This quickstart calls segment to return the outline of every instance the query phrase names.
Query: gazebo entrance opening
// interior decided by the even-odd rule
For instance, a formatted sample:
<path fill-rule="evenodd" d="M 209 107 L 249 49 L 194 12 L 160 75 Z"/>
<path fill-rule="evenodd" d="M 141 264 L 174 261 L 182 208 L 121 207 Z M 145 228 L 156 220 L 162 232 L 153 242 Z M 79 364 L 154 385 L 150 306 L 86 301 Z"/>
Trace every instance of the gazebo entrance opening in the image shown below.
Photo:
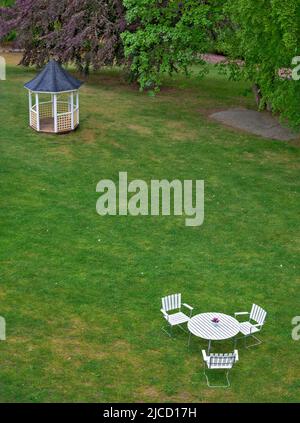
<path fill-rule="evenodd" d="M 42 132 L 55 133 L 68 132 L 74 130 L 79 124 L 79 95 L 78 91 L 68 93 L 54 94 L 32 93 L 34 92 L 29 91 L 30 122 L 30 126 L 37 131 Z"/>

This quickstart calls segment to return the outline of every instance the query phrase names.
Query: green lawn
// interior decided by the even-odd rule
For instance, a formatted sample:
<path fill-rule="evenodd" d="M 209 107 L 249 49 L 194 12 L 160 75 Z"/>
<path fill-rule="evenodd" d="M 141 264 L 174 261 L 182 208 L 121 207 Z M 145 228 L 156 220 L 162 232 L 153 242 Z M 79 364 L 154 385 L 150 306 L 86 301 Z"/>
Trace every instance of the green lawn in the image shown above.
<path fill-rule="evenodd" d="M 10 59 L 7 82 L 0 82 L 0 170 L 1 268 L 0 313 L 7 321 L 7 342 L 0 342 L 0 402 L 30 402 L 183 401 L 204 402 L 299 401 L 300 344 L 291 339 L 291 318 L 300 314 L 299 299 L 299 203 L 300 149 L 295 145 L 267 140 L 221 126 L 207 119 L 207 111 L 236 106 L 255 107 L 248 84 L 229 82 L 214 71 L 203 81 L 181 77 L 167 81 L 161 94 L 153 98 L 126 85 L 118 71 L 106 71 L 92 77 L 81 92 L 81 128 L 74 133 L 64 136 L 48 136 L 35 133 L 28 128 L 28 102 L 23 83 L 35 75 L 32 71 L 15 67 Z M 229 314 L 249 309 L 254 301 L 262 306 L 270 313 L 262 337 L 265 343 L 251 351 L 240 348 L 240 361 L 232 373 L 232 388 L 228 390 L 208 390 L 203 376 L 200 349 L 207 347 L 205 342 L 194 338 L 189 352 L 185 334 L 179 332 L 175 340 L 168 339 L 161 330 L 160 299 L 164 294 L 182 292 L 185 301 L 195 306 L 195 312 L 217 311 Z M 203 227 L 186 228 L 183 217 L 98 217 L 95 208 L 97 199 L 96 186 L 100 179 L 118 180 L 118 171 L 127 171 L 130 179 L 206 179 L 206 217 Z M 220 352 L 231 351 L 231 341 L 215 346 Z"/>

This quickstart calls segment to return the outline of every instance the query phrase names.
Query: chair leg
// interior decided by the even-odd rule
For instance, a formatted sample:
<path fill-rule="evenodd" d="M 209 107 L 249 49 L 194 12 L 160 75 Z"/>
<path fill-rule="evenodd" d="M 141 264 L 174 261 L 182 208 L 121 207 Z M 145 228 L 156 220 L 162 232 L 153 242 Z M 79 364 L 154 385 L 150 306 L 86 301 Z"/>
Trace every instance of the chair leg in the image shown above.
<path fill-rule="evenodd" d="M 163 332 L 165 332 L 170 338 L 173 337 L 173 329 L 172 325 L 168 325 L 170 326 L 170 330 L 169 331 L 165 328 L 167 327 L 163 327 L 161 328 Z"/>
<path fill-rule="evenodd" d="M 205 368 L 205 364 L 204 367 L 204 374 L 206 378 L 208 388 L 229 388 L 231 386 L 229 378 L 229 371 L 226 372 L 226 376 L 227 384 L 225 385 L 211 385 L 207 374 Z"/>
<path fill-rule="evenodd" d="M 189 335 L 188 346 L 189 349 L 191 342 L 191 337 L 192 335 L 190 331 Z"/>
<path fill-rule="evenodd" d="M 170 330 L 169 331 L 164 327 L 162 327 L 162 331 L 163 331 L 168 334 L 169 337 L 173 337 L 173 327 L 172 325 L 168 325 L 170 326 Z M 187 330 L 179 324 L 180 325 L 175 325 L 177 326 L 185 333 L 189 333 L 189 331 Z"/>
<path fill-rule="evenodd" d="M 227 387 L 230 387 L 231 385 L 229 377 L 229 371 L 227 371 L 226 374 L 227 383 Z"/>
<path fill-rule="evenodd" d="M 234 351 L 237 347 L 237 338 L 235 337 L 233 341 L 234 347 Z"/>
<path fill-rule="evenodd" d="M 180 325 L 177 325 L 183 332 L 188 333 L 190 332 L 188 331 L 183 327 L 181 326 L 183 325 L 178 324 Z"/>
<path fill-rule="evenodd" d="M 248 335 L 238 338 L 237 337 L 235 342 L 236 342 L 241 339 L 243 339 L 244 343 L 244 347 L 248 349 L 258 345 L 262 344 L 262 341 L 254 335 Z M 253 338 L 257 341 L 249 345 L 247 345 L 247 339 L 251 337 Z"/>
<path fill-rule="evenodd" d="M 247 349 L 254 347 L 254 346 L 258 346 L 258 345 L 262 344 L 262 341 L 254 335 L 249 335 L 251 336 L 245 337 L 245 345 Z M 246 340 L 247 338 L 251 338 L 250 337 L 254 338 L 257 341 L 249 345 L 247 345 Z"/>

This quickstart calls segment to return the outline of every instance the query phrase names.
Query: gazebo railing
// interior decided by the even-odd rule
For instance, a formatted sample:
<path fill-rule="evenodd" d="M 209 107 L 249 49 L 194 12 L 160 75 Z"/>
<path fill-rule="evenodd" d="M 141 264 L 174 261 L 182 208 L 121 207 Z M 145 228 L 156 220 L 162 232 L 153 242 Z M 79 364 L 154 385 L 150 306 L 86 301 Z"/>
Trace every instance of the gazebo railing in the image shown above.
<path fill-rule="evenodd" d="M 35 104 L 32 108 L 31 106 L 30 115 L 30 126 L 36 130 L 39 130 L 38 125 L 38 120 L 39 122 L 38 115 L 36 110 L 36 106 Z"/>
<path fill-rule="evenodd" d="M 57 109 L 58 110 L 57 117 L 57 126 L 58 132 L 62 132 L 70 130 L 76 128 L 79 124 L 79 107 L 77 106 L 74 107 L 73 110 L 69 110 L 73 107 L 67 102 L 58 102 Z"/>
<path fill-rule="evenodd" d="M 55 115 L 54 104 L 51 100 L 46 102 L 41 102 L 32 106 L 30 110 L 30 125 L 38 131 L 41 129 L 41 125 L 43 120 L 48 119 L 53 119 L 53 133 L 57 128 L 57 132 L 64 132 L 69 131 L 76 128 L 79 124 L 79 103 L 73 105 L 73 111 L 71 103 L 66 101 L 57 101 L 56 106 L 56 117 Z"/>

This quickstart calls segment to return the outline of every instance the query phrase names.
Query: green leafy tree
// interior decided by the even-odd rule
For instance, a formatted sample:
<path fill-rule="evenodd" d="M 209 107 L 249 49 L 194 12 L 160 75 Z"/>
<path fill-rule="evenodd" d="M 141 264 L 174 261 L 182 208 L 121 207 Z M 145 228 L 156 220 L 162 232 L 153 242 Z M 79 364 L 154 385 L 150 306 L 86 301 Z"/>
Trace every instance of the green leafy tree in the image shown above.
<path fill-rule="evenodd" d="M 0 0 L 0 7 L 6 7 L 11 6 L 14 2 L 14 0 Z"/>
<path fill-rule="evenodd" d="M 254 84 L 260 108 L 270 107 L 273 112 L 281 114 L 283 120 L 287 120 L 295 127 L 300 127 L 300 81 L 296 81 L 291 78 L 291 73 L 287 70 L 291 69 L 293 57 L 300 56 L 300 0 L 229 0 L 225 9 L 232 22 L 232 30 L 227 36 L 226 48 L 232 59 L 244 59 L 245 66 L 232 66 L 232 75 L 238 75 L 251 80 Z"/>
<path fill-rule="evenodd" d="M 199 55 L 205 52 L 212 46 L 214 26 L 221 16 L 223 0 L 209 0 L 122 0 L 128 12 L 126 16 L 128 22 L 134 30 L 126 31 L 122 34 L 126 57 L 129 62 L 133 78 L 138 80 L 142 89 L 153 88 L 158 88 L 161 84 L 162 75 L 166 73 L 170 74 L 183 70 L 188 73 L 190 65 L 196 63 L 202 63 L 202 73 L 205 73 L 205 66 Z"/>

